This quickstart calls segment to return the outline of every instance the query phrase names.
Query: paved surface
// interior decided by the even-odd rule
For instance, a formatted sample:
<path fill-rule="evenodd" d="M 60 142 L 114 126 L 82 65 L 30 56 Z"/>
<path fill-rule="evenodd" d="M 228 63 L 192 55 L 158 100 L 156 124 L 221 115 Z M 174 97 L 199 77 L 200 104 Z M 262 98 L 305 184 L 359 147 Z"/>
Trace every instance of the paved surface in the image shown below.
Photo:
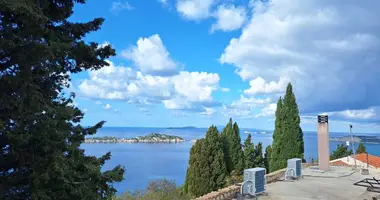
<path fill-rule="evenodd" d="M 313 167 L 315 166 L 311 167 L 309 167 L 302 170 L 302 175 L 303 173 L 304 177 L 308 176 L 316 177 L 335 178 L 347 176 L 353 175 L 352 174 L 356 172 L 351 168 L 349 167 L 329 166 L 329 171 L 324 171 L 318 170 L 318 168 L 317 166 Z"/>
<path fill-rule="evenodd" d="M 280 181 L 267 185 L 266 188 L 267 196 L 263 195 L 258 198 L 260 200 L 365 200 L 372 200 L 372 197 L 380 195 L 380 193 L 367 192 L 365 187 L 355 186 L 352 184 L 366 178 L 370 178 L 374 177 L 380 179 L 380 175 L 379 171 L 374 171 L 370 170 L 370 175 L 361 175 L 360 172 L 355 172 L 347 176 L 347 172 L 352 172 L 352 168 L 348 167 L 342 167 L 335 171 L 337 175 L 342 174 L 346 174 L 346 176 L 336 177 L 317 177 L 309 176 L 299 179 L 301 180 L 287 181 Z M 332 170 L 329 175 L 333 176 L 334 172 Z M 317 171 L 316 173 L 320 175 Z"/>

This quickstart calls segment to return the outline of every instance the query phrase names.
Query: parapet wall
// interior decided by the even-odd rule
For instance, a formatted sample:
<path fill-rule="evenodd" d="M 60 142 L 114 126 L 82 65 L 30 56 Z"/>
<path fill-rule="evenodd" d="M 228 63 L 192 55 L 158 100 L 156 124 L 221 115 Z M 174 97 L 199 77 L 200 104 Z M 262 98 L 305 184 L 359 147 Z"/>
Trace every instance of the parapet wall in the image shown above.
<path fill-rule="evenodd" d="M 232 185 L 225 188 L 219 189 L 218 191 L 214 191 L 203 196 L 199 197 L 193 200 L 229 200 L 235 197 L 236 193 L 240 191 L 240 186 L 236 185 Z M 282 169 L 268 174 L 266 176 L 267 185 L 269 183 L 272 183 L 278 180 L 284 176 L 286 169 Z"/>

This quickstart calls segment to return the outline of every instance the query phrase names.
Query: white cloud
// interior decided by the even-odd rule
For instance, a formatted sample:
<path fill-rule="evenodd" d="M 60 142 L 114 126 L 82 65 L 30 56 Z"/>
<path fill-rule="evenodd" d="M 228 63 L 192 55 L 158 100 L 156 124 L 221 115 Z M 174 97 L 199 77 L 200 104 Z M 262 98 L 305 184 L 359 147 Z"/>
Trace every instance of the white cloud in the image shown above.
<path fill-rule="evenodd" d="M 258 117 L 260 113 L 258 115 L 256 112 L 257 108 L 266 109 L 266 107 L 270 104 L 271 100 L 270 98 L 258 98 L 250 97 L 248 98 L 241 95 L 239 100 L 237 100 L 233 101 L 230 105 L 224 105 L 223 107 L 223 111 L 224 115 L 230 117 L 249 118 Z"/>
<path fill-rule="evenodd" d="M 240 76 L 246 80 L 253 80 L 261 77 L 269 86 L 261 84 L 260 91 L 270 91 L 271 81 L 275 81 L 273 85 L 281 85 L 276 81 L 281 81 L 281 77 L 285 77 L 292 82 L 293 86 L 301 112 L 337 111 L 347 109 L 358 110 L 380 105 L 380 92 L 375 92 L 380 84 L 379 76 L 380 72 L 378 55 L 380 55 L 380 25 L 378 21 L 380 14 L 377 10 L 380 5 L 380 1 L 372 0 L 361 2 L 352 0 L 344 1 L 318 0 L 273 0 L 267 3 L 260 1 L 253 1 L 253 15 L 248 24 L 243 28 L 240 37 L 231 39 L 220 58 L 221 63 L 227 63 L 235 66 Z M 245 91 L 255 93 L 257 88 Z"/>
<path fill-rule="evenodd" d="M 107 109 L 111 109 L 113 107 L 109 104 L 107 104 L 102 108 Z"/>
<path fill-rule="evenodd" d="M 167 4 L 167 0 L 158 0 L 159 2 L 165 5 Z"/>
<path fill-rule="evenodd" d="M 205 108 L 205 110 L 204 111 L 199 113 L 200 115 L 205 116 L 210 116 L 215 114 L 216 110 L 213 108 Z"/>
<path fill-rule="evenodd" d="M 179 71 L 179 72 L 170 76 L 162 76 L 146 74 L 130 67 L 120 66 L 116 66 L 110 61 L 106 61 L 110 64 L 98 70 L 89 72 L 89 78 L 82 81 L 78 88 L 84 96 L 92 98 L 118 100 L 124 100 L 128 103 L 139 104 L 154 104 L 163 103 L 167 109 L 174 109 L 202 110 L 206 107 L 212 107 L 218 104 L 213 100 L 212 93 L 219 89 L 219 75 L 215 73 Z M 151 55 L 155 57 L 161 52 L 156 52 Z M 161 42 L 163 50 L 165 48 Z"/>
<path fill-rule="evenodd" d="M 97 46 L 99 47 L 97 48 L 103 48 L 109 45 L 111 45 L 109 41 L 105 41 Z"/>
<path fill-rule="evenodd" d="M 133 6 L 132 6 L 127 2 L 113 2 L 110 9 L 111 11 L 112 12 L 116 14 L 118 14 L 120 11 L 125 10 L 130 10 L 134 9 Z"/>
<path fill-rule="evenodd" d="M 217 30 L 228 31 L 232 31 L 241 28 L 241 27 L 246 20 L 247 16 L 247 15 L 246 11 L 244 7 L 237 7 L 231 4 L 224 4 L 219 6 L 213 15 L 216 19 L 216 21 L 211 27 L 211 32 L 213 32 Z"/>
<path fill-rule="evenodd" d="M 281 93 L 285 91 L 286 87 L 289 82 L 286 78 L 280 77 L 280 80 L 277 82 L 272 81 L 268 83 L 262 78 L 261 77 L 257 77 L 249 82 L 250 88 L 246 90 L 244 90 L 244 94 L 251 95 L 259 94 L 262 93 L 266 94 L 277 93 Z"/>
<path fill-rule="evenodd" d="M 153 75 L 170 76 L 178 72 L 178 65 L 175 61 L 171 59 L 169 53 L 166 48 L 163 44 L 161 39 L 159 35 L 155 34 L 147 38 L 139 38 L 136 46 L 133 46 L 126 50 L 121 53 L 122 56 L 133 61 L 136 67 L 143 73 Z"/>
<path fill-rule="evenodd" d="M 255 116 L 256 118 L 261 117 L 275 116 L 274 115 L 276 111 L 277 105 L 276 103 L 272 103 L 270 104 L 269 104 L 261 110 L 261 112 Z"/>
<path fill-rule="evenodd" d="M 335 116 L 342 117 L 348 119 L 358 119 L 356 120 L 365 119 L 369 119 L 377 117 L 375 108 L 367 108 L 369 109 L 355 110 L 346 110 L 334 112 L 330 112 L 320 113 L 323 115 Z"/>
<path fill-rule="evenodd" d="M 215 0 L 177 0 L 176 8 L 179 13 L 184 17 L 187 19 L 192 20 L 199 20 L 207 18 L 210 16 L 210 10 L 212 5 L 214 4 Z"/>
<path fill-rule="evenodd" d="M 95 104 L 100 105 L 103 103 L 99 101 L 96 101 Z"/>
<path fill-rule="evenodd" d="M 231 90 L 228 88 L 221 87 L 220 90 L 223 92 L 229 92 Z"/>

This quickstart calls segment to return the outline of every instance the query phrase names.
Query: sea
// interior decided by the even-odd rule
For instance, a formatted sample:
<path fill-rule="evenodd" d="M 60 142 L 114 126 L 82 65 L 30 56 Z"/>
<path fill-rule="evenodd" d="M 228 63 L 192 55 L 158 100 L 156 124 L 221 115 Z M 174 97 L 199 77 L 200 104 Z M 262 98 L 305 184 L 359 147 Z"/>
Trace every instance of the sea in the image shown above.
<path fill-rule="evenodd" d="M 158 179 L 165 179 L 173 181 L 179 186 L 183 184 L 185 179 L 189 156 L 190 149 L 194 143 L 190 141 L 204 137 L 208 128 L 196 128 L 192 127 L 184 128 L 158 128 L 136 127 L 103 127 L 93 136 L 111 136 L 129 138 L 146 135 L 150 133 L 161 133 L 179 136 L 185 139 L 187 142 L 179 143 L 168 143 L 170 144 L 157 143 L 149 144 L 145 143 L 111 144 L 82 144 L 81 146 L 87 155 L 96 156 L 98 157 L 108 152 L 111 152 L 111 159 L 105 163 L 102 170 L 107 170 L 119 165 L 123 165 L 126 169 L 123 182 L 114 183 L 114 187 L 118 190 L 118 196 L 129 189 L 131 191 L 141 189 L 145 189 L 149 182 Z M 272 131 L 241 128 L 241 138 L 243 143 L 249 133 L 252 133 L 252 140 L 254 144 L 262 142 L 264 150 L 267 145 L 272 145 Z M 312 158 L 317 159 L 317 132 L 304 132 L 305 159 L 309 162 Z M 380 145 L 376 144 L 365 144 L 368 153 L 373 155 L 380 156 Z M 346 142 L 330 141 L 330 151 L 334 151 L 337 145 L 343 143 L 346 145 Z M 348 136 L 348 133 L 343 133 L 329 132 L 330 137 L 337 137 Z M 377 134 L 359 133 L 354 133 L 354 135 L 366 135 L 370 136 Z M 223 127 L 217 127 L 220 132 Z M 353 147 L 357 147 L 356 143 Z"/>

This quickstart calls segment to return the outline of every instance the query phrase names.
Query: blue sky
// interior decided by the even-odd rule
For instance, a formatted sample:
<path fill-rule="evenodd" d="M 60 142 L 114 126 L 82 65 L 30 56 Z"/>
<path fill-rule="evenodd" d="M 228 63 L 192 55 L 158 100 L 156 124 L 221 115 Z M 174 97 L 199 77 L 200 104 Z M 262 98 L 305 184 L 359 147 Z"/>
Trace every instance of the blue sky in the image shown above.
<path fill-rule="evenodd" d="M 316 115 L 322 113 L 329 114 L 331 131 L 347 131 L 349 122 L 353 124 L 356 132 L 380 132 L 380 94 L 378 89 L 380 72 L 378 56 L 380 52 L 380 26 L 377 22 L 379 15 L 375 9 L 380 3 L 374 0 L 358 4 L 354 0 L 345 1 L 345 7 L 338 1 L 316 0 L 274 0 L 270 1 L 246 0 L 187 0 L 111 1 L 89 0 L 85 5 L 76 5 L 71 21 L 85 22 L 97 17 L 106 18 L 101 30 L 89 34 L 85 37 L 85 41 L 94 41 L 102 45 L 111 44 L 118 54 L 108 60 L 111 65 L 100 70 L 72 75 L 71 88 L 77 95 L 74 103 L 86 113 L 83 124 L 90 125 L 102 120 L 107 120 L 106 126 L 144 126 L 149 127 L 190 126 L 207 127 L 212 124 L 223 125 L 232 117 L 242 127 L 272 130 L 274 126 L 274 115 L 277 99 L 283 95 L 288 82 L 292 82 L 300 110 L 303 130 L 316 131 Z"/>

